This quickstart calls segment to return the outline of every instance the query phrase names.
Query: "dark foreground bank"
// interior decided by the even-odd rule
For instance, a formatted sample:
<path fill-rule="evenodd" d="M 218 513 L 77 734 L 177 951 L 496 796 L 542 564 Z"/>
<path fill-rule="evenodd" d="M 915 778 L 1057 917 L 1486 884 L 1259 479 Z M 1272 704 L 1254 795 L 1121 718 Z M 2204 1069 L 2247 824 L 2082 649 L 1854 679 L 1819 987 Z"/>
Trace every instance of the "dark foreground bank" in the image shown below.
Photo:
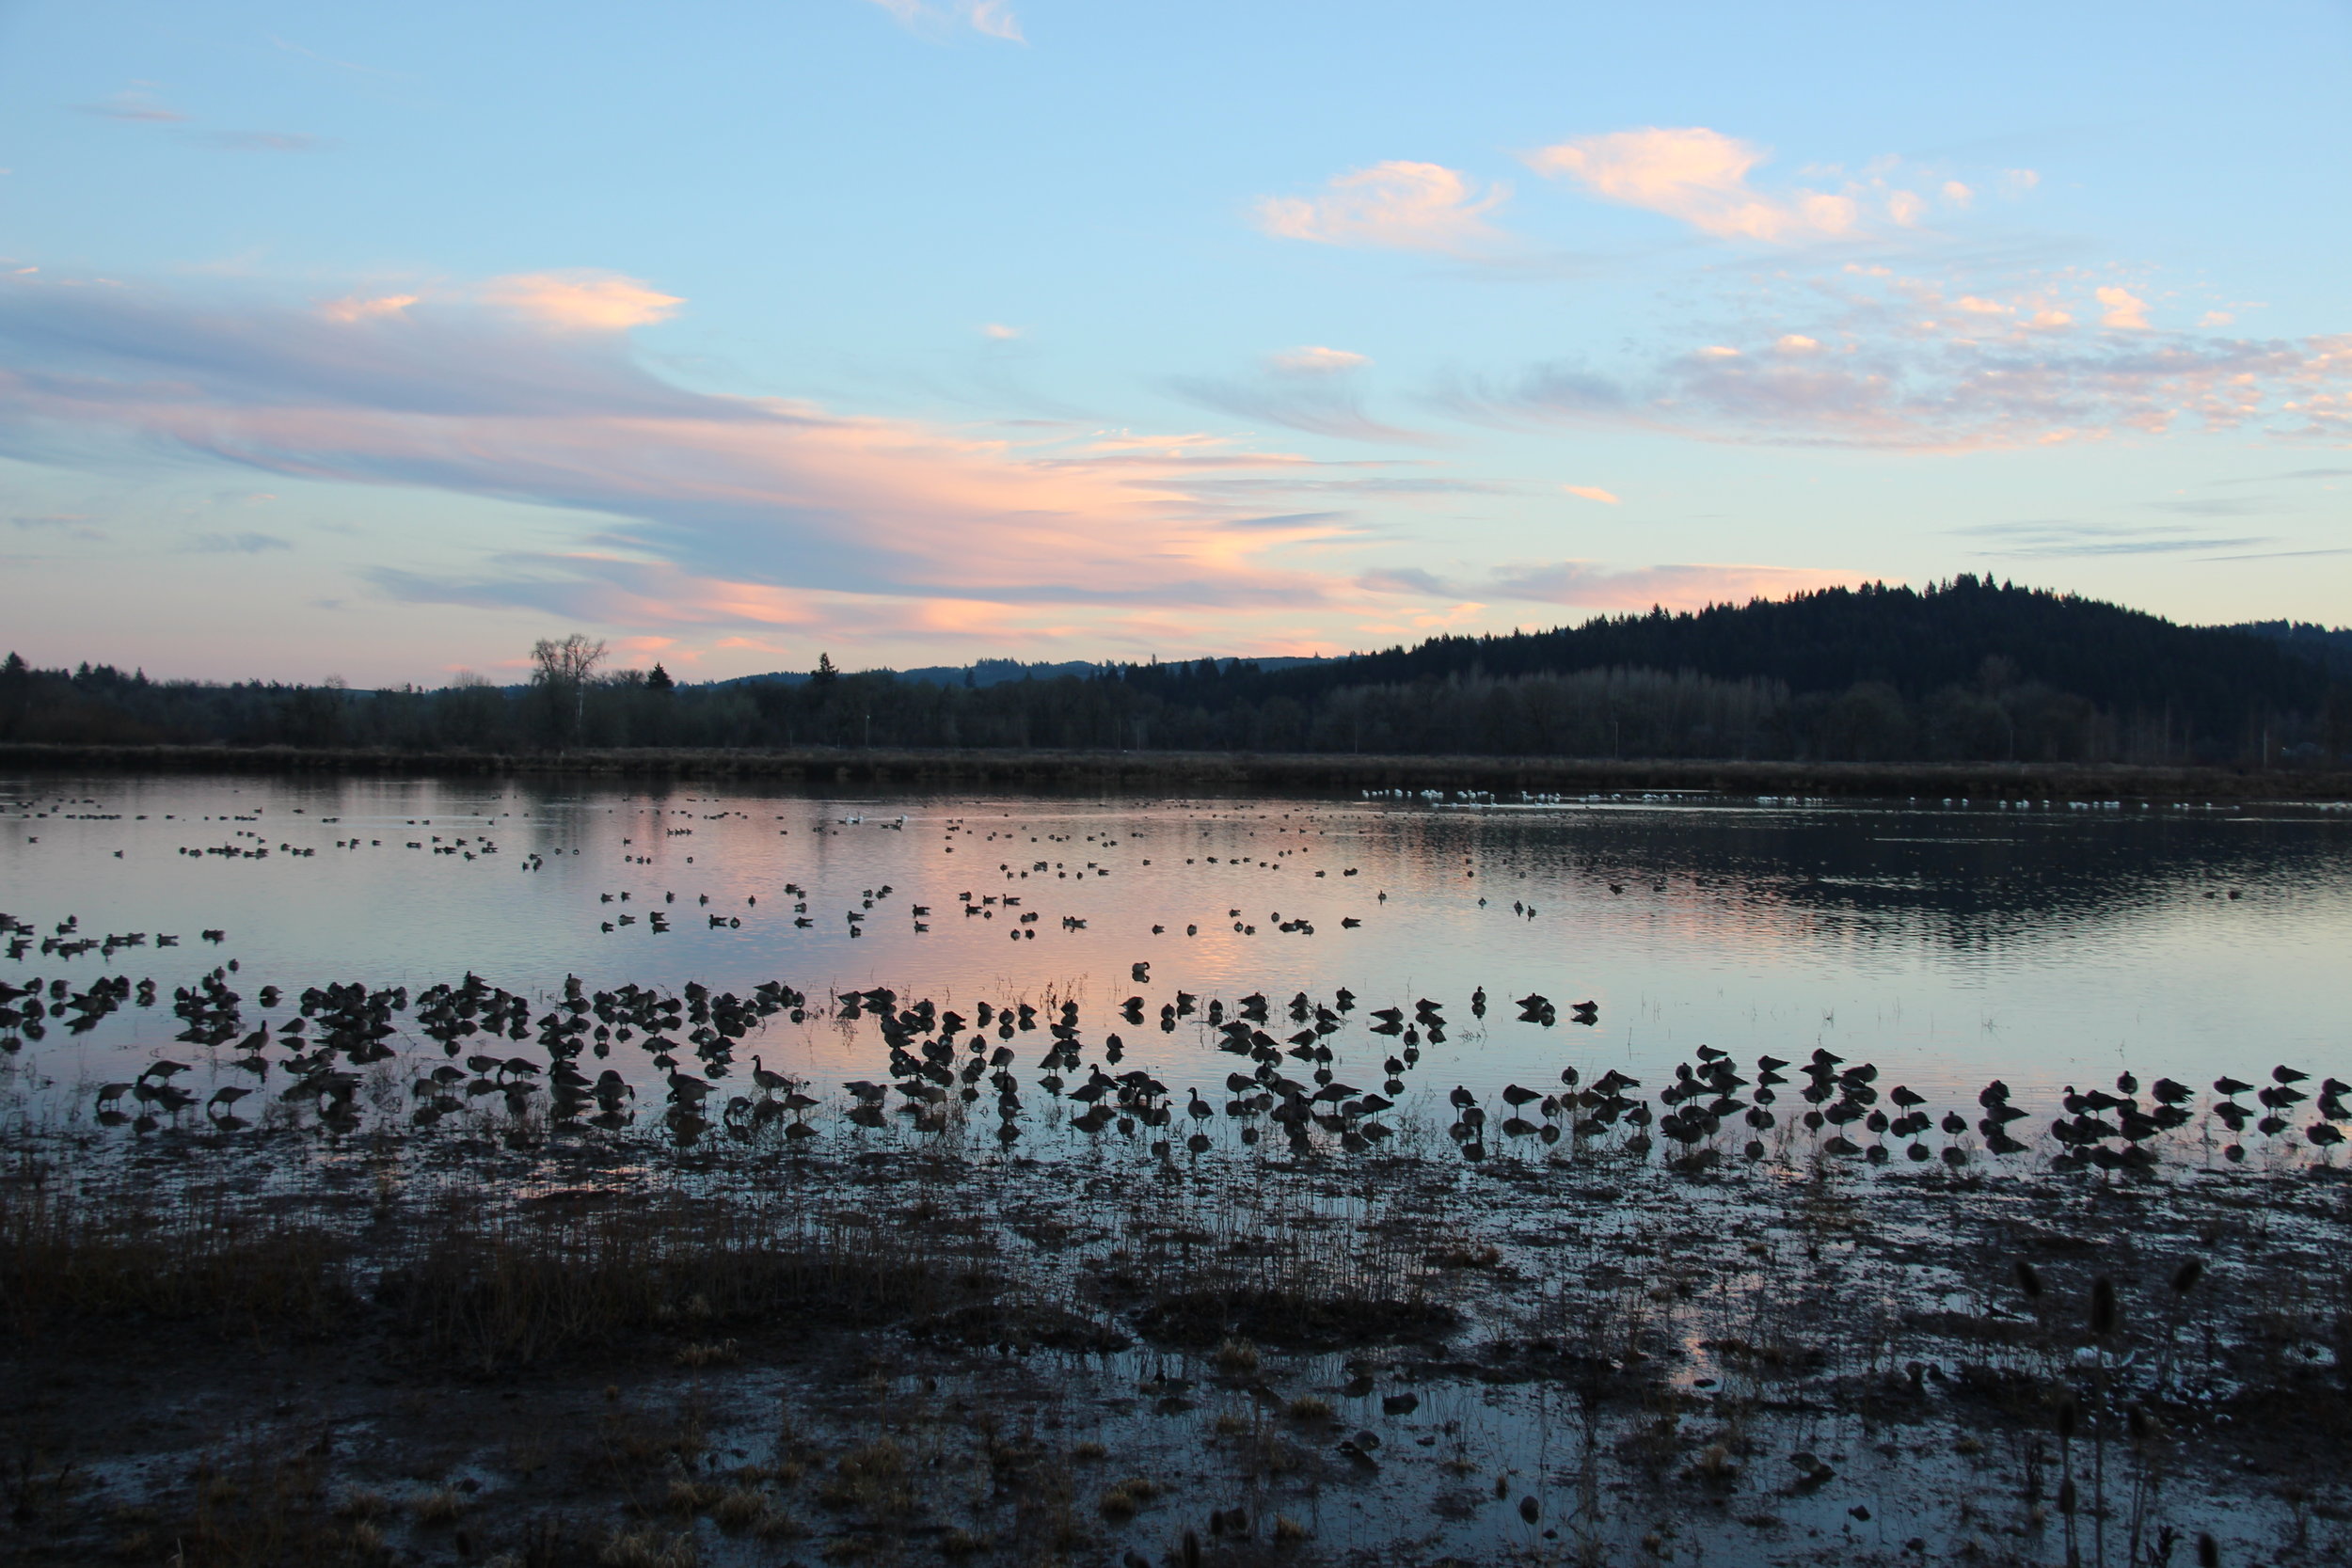
<path fill-rule="evenodd" d="M 753 1148 L 675 1163 L 653 1145 L 476 1141 L 423 1151 L 354 1143 L 322 1162 L 297 1134 L 208 1150 L 211 1135 L 168 1133 L 113 1168 L 45 1142 L 0 1182 L 0 1437 L 8 1457 L 0 1556 L 16 1562 L 202 1565 L 456 1563 L 669 1568 L 740 1563 L 1317 1564 L 1760 1562 L 1816 1564 L 2341 1563 L 2350 1548 L 2344 1184 L 2338 1170 L 2023 1175 L 1777 1168 L 1681 1174 L 1609 1159 L 1385 1160 L 1375 1174 L 1313 1160 L 1235 1171 L 1217 1162 L 1087 1164 L 878 1150 L 850 1161 Z"/>

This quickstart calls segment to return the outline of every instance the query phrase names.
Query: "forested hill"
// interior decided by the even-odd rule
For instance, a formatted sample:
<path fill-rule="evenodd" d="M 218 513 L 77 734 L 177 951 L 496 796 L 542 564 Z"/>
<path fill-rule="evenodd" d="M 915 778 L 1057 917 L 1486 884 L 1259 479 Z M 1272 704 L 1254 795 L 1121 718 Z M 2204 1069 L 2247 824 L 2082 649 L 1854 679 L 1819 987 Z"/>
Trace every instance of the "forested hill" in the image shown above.
<path fill-rule="evenodd" d="M 1434 640 L 1415 647 L 1278 666 L 1231 658 L 980 673 L 842 672 L 821 657 L 811 674 L 684 687 L 663 673 L 604 669 L 589 639 L 543 643 L 540 674 L 530 686 L 385 689 L 162 681 L 104 667 L 35 670 L 11 654 L 0 667 L 0 740 L 72 743 L 187 742 L 481 752 L 643 747 L 1006 748 L 1560 757 L 2321 765 L 2352 754 L 2352 686 L 2335 661 L 2333 636 L 2313 627 L 2190 628 L 2109 604 L 1964 577 L 1923 591 L 1872 586 L 1684 612 L 1610 617 L 1536 634 Z"/>
<path fill-rule="evenodd" d="M 1577 626 L 1497 637 L 1448 637 L 1343 660 L 1250 676 L 1246 669 L 1222 680 L 1246 682 L 1260 698 L 1279 694 L 1308 702 L 1340 687 L 1618 669 L 1686 672 L 1723 681 L 1761 680 L 1781 683 L 1798 697 L 1881 682 L 1913 704 L 1950 687 L 1994 690 L 2037 683 L 2114 711 L 2167 709 L 2207 729 L 2233 727 L 2249 710 L 2316 711 L 2330 682 L 2322 668 L 2252 628 L 2199 629 L 2104 602 L 1964 577 L 1926 590 L 1880 586 L 1823 590 L 1779 600 L 1595 619 Z M 1132 671 L 1129 678 L 1214 700 L 1192 665 Z"/>

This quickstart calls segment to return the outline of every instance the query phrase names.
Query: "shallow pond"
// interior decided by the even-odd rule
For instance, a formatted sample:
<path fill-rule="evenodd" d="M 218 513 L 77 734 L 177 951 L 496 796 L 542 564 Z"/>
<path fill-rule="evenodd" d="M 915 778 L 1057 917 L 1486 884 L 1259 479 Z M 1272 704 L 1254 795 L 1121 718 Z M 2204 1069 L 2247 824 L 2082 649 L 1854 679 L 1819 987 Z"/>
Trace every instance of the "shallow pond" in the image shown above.
<path fill-rule="evenodd" d="M 1446 1023 L 1421 1050 L 1397 1106 L 1446 1121 L 1456 1085 L 1488 1104 L 1506 1084 L 1557 1091 L 1564 1067 L 1587 1083 L 1611 1068 L 1657 1088 L 1701 1047 L 1802 1063 L 1819 1048 L 1967 1112 L 1987 1079 L 2003 1078 L 2038 1118 L 2062 1086 L 2169 1075 L 2200 1089 L 2223 1073 L 2264 1085 L 2280 1063 L 2325 1075 L 2346 1064 L 2344 951 L 2352 950 L 2352 815 L 2312 806 L 2024 805 L 1956 801 L 1834 804 L 1720 797 L 1613 797 L 1550 802 L 814 796 L 776 789 L 564 787 L 468 781 L 22 778 L 0 781 L 0 906 L 17 924 L 0 981 L 80 994 L 105 974 L 157 982 L 158 1006 L 123 1005 L 77 1035 L 56 1022 L 9 1058 L 20 1108 L 72 1116 L 95 1086 L 176 1055 L 199 1101 L 239 1078 L 230 1049 L 194 1050 L 169 998 L 232 958 L 241 1030 L 292 1017 L 303 989 L 338 981 L 418 992 L 474 974 L 545 1008 L 576 975 L 589 993 L 627 985 L 741 992 L 775 980 L 806 996 L 804 1021 L 773 1011 L 702 1070 L 731 1096 L 759 1061 L 822 1098 L 846 1080 L 883 1077 L 885 1044 L 829 1006 L 837 993 L 879 988 L 947 1009 L 1076 1002 L 1082 1049 L 1121 1037 L 1123 1069 L 1158 1075 L 1180 1111 L 1194 1085 L 1218 1100 L 1232 1067 L 1208 1020 L 1254 991 L 1275 1000 L 1267 1027 L 1288 1041 L 1287 999 L 1357 999 L 1321 1043 L 1341 1081 L 1368 1088 L 1398 1041 L 1365 1032 L 1375 1009 L 1436 1001 Z M 639 1040 L 587 1058 L 642 1087 L 661 1076 Z M 1012 1068 L 1034 1102 L 1041 1035 L 1022 1037 Z M 441 1054 L 397 1015 L 390 1048 Z M 1517 998 L 1549 997 L 1549 1022 L 1523 1018 Z"/>

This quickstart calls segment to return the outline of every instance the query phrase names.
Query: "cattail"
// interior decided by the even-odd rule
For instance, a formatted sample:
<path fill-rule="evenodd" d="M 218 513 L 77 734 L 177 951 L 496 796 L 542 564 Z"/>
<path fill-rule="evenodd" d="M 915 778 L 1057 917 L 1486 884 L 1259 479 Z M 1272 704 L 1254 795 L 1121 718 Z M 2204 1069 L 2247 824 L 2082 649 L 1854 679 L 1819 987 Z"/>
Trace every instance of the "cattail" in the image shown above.
<path fill-rule="evenodd" d="M 2056 1413 L 2056 1429 L 2062 1441 L 2071 1441 L 2075 1433 L 2077 1421 L 2077 1406 L 2070 1397 L 2058 1404 Z"/>
<path fill-rule="evenodd" d="M 2062 1480 L 2057 1497 L 2058 1506 L 2062 1514 L 2072 1517 L 2077 1512 L 2077 1496 L 2075 1484 L 2072 1477 Z"/>
<path fill-rule="evenodd" d="M 2142 1406 L 2135 1404 L 2127 1412 L 2127 1427 L 2130 1437 L 2135 1444 L 2144 1442 L 2153 1434 L 2153 1429 L 2152 1419 Z"/>
<path fill-rule="evenodd" d="M 2207 1532 L 2201 1532 L 2197 1544 L 2197 1555 L 2200 1568 L 2219 1568 L 2220 1555 L 2218 1544 L 2214 1536 Z"/>
<path fill-rule="evenodd" d="M 2090 1326 L 2095 1336 L 2105 1338 L 2113 1334 L 2117 1326 L 2119 1313 L 2116 1294 L 2112 1280 L 2101 1275 L 2093 1283 L 2090 1319 Z"/>
<path fill-rule="evenodd" d="M 1197 1533 L 1187 1527 L 1184 1534 L 1182 1544 L 1182 1554 L 1184 1568 L 1200 1568 L 1201 1560 L 1201 1547 Z"/>
<path fill-rule="evenodd" d="M 2181 1265 L 2172 1275 L 2171 1284 L 2176 1292 L 2185 1295 L 2200 1282 L 2205 1270 L 2205 1265 L 2201 1259 L 2193 1258 Z"/>
<path fill-rule="evenodd" d="M 2038 1300 L 2042 1292 L 2042 1284 L 2040 1275 L 2030 1262 L 2020 1259 L 2015 1266 L 2016 1278 L 2020 1289 L 2028 1299 Z"/>

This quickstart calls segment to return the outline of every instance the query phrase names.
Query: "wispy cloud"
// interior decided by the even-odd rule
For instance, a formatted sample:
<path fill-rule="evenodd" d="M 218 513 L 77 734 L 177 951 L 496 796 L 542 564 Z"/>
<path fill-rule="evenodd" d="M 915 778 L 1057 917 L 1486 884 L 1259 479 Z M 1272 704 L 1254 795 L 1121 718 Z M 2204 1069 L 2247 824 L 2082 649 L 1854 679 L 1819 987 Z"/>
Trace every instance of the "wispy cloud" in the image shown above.
<path fill-rule="evenodd" d="M 685 302 L 679 297 L 662 293 L 638 279 L 596 271 L 579 270 L 516 276 L 495 281 L 482 293 L 490 303 L 522 312 L 556 328 L 600 332 L 618 332 L 665 320 Z"/>
<path fill-rule="evenodd" d="M 106 531 L 95 526 L 86 515 L 77 514 L 17 515 L 10 519 L 16 529 L 28 531 L 56 531 L 79 540 L 97 542 L 109 538 Z"/>
<path fill-rule="evenodd" d="M 1688 350 L 1604 361 L 1564 359 L 1535 364 L 1511 376 L 1460 379 L 1439 391 L 1438 404 L 1462 417 L 1505 423 L 1565 422 L 1649 429 L 1713 440 L 1905 450 L 1958 450 L 2155 436 L 2185 424 L 2324 440 L 2352 439 L 2352 334 L 2266 340 L 2150 328 L 2142 297 L 2112 285 L 2044 280 L 2015 291 L 1952 292 L 1877 267 L 1854 266 L 1838 281 L 1817 276 L 1793 282 L 1760 341 L 1737 335 Z M 2095 301 L 2111 324 L 2095 333 L 2075 325 Z"/>
<path fill-rule="evenodd" d="M 1569 495 L 1599 503 L 1613 506 L 1621 504 L 1621 498 L 1600 486 L 1565 484 L 1562 486 L 1563 491 Z"/>
<path fill-rule="evenodd" d="M 937 39 L 964 29 L 1009 42 L 1027 43 L 1021 25 L 1008 0 L 956 0 L 944 4 L 925 0 L 869 0 L 912 32 Z"/>
<path fill-rule="evenodd" d="M 1294 374 L 1329 374 L 1362 369 L 1370 365 L 1371 359 L 1362 354 L 1322 346 L 1310 345 L 1279 352 L 1269 356 L 1269 368 L 1279 372 Z"/>
<path fill-rule="evenodd" d="M 1809 589 L 1854 585 L 1867 579 L 1864 575 L 1846 571 L 1744 564 L 1677 563 L 1617 568 L 1586 560 L 1507 568 L 1495 573 L 1487 590 L 1493 596 L 1597 610 L 1695 609 L 1717 603 L 1736 603 L 1758 596 L 1776 597 Z"/>
<path fill-rule="evenodd" d="M 320 137 L 308 134 L 250 131 L 231 132 L 196 133 L 199 139 L 210 145 L 230 150 L 295 153 L 320 150 L 326 144 Z"/>
<path fill-rule="evenodd" d="M 2242 549 L 2271 542 L 2265 536 L 2217 536 L 2177 525 L 2093 524 L 2061 519 L 2038 519 L 1970 526 L 1951 531 L 1957 536 L 1985 542 L 1985 555 L 2000 558 L 2089 558 L 2152 555 L 2199 554 L 2219 549 Z"/>
<path fill-rule="evenodd" d="M 1364 409 L 1362 373 L 1372 361 L 1362 354 L 1320 346 L 1306 346 L 1271 354 L 1257 373 L 1239 377 L 1173 377 L 1167 385 L 1178 394 L 1204 405 L 1257 423 L 1269 423 L 1313 434 L 1380 443 L 1427 444 L 1433 436 L 1375 419 Z"/>
<path fill-rule="evenodd" d="M 1021 442 L 903 420 L 844 416 L 807 403 L 696 393 L 652 375 L 630 353 L 626 325 L 663 313 L 675 302 L 642 282 L 561 277 L 437 292 L 386 309 L 327 309 L 263 298 L 65 287 L 32 278 L 0 278 L 0 451 L 24 459 L 115 466 L 159 447 L 308 479 L 432 488 L 555 507 L 578 521 L 577 548 L 490 556 L 478 571 L 405 562 L 373 572 L 379 590 L 410 599 L 572 609 L 649 635 L 677 625 L 834 623 L 869 601 L 876 625 L 1016 631 L 1168 606 L 1190 612 L 1312 606 L 1327 597 L 1325 578 L 1272 564 L 1269 552 L 1344 532 L 1343 513 L 1267 509 L 1262 497 L 1193 490 L 1190 481 L 1315 467 L 1292 454 L 1250 451 L 1201 433 L 1057 432 Z M 226 534 L 205 540 L 213 548 L 270 549 L 275 536 Z"/>
<path fill-rule="evenodd" d="M 1491 249 L 1502 237 L 1487 223 L 1487 215 L 1508 199 L 1509 188 L 1499 182 L 1482 189 L 1461 172 L 1430 163 L 1391 160 L 1337 176 L 1312 198 L 1264 198 L 1255 209 L 1260 229 L 1274 236 L 1320 244 L 1470 255 Z"/>
<path fill-rule="evenodd" d="M 1524 154 L 1526 165 L 1544 177 L 1572 181 L 1600 199 L 1661 214 L 1716 238 L 1783 244 L 1847 239 L 1871 232 L 1913 229 L 1927 220 L 1938 200 L 1956 213 L 1972 207 L 1977 192 L 1958 180 L 1936 181 L 1923 169 L 1906 185 L 1900 160 L 1878 158 L 1854 174 L 1832 167 L 1814 172 L 1829 182 L 1766 192 L 1752 184 L 1751 174 L 1770 161 L 1768 149 L 1707 127 L 1647 127 L 1574 138 Z"/>
<path fill-rule="evenodd" d="M 330 145 L 321 137 L 306 133 L 256 130 L 205 130 L 194 128 L 189 115 L 167 106 L 152 89 L 153 83 L 137 83 L 100 103 L 77 105 L 82 112 L 122 122 L 162 127 L 182 141 L 231 151 L 293 153 L 319 150 Z"/>
<path fill-rule="evenodd" d="M 1359 575 L 1355 580 L 1358 586 L 1373 593 L 1406 594 L 1423 597 L 1450 598 L 1458 596 L 1460 590 L 1454 585 L 1421 568 L 1393 567 L 1369 570 Z"/>
<path fill-rule="evenodd" d="M 293 549 L 292 542 L 275 535 L 255 531 L 244 531 L 233 533 L 206 532 L 189 536 L 186 547 L 191 553 L 254 554 Z"/>
<path fill-rule="evenodd" d="M 1770 199 L 1750 190 L 1746 176 L 1768 156 L 1762 149 L 1709 129 L 1693 127 L 1677 129 L 1648 128 L 1578 138 L 1528 153 L 1525 162 L 1541 175 L 1570 178 L 1605 199 L 1665 214 L 1714 236 L 1772 240 L 1848 233 L 1857 222 L 1854 202 L 1843 197 L 1802 190 L 1788 199 Z"/>
<path fill-rule="evenodd" d="M 2235 477 L 2213 482 L 2217 483 L 2235 484 L 2305 481 L 2328 481 L 2352 478 L 2352 467 L 2318 467 L 2300 469 L 2267 475 Z"/>
<path fill-rule="evenodd" d="M 272 34 L 267 36 L 272 46 L 282 52 L 342 71 L 389 79 L 411 80 L 407 73 L 385 70 L 331 56 L 278 36 Z"/>
<path fill-rule="evenodd" d="M 82 112 L 120 121 L 137 123 L 173 124 L 186 121 L 189 116 L 167 107 L 148 85 L 137 85 L 112 95 L 102 103 L 79 105 Z"/>

